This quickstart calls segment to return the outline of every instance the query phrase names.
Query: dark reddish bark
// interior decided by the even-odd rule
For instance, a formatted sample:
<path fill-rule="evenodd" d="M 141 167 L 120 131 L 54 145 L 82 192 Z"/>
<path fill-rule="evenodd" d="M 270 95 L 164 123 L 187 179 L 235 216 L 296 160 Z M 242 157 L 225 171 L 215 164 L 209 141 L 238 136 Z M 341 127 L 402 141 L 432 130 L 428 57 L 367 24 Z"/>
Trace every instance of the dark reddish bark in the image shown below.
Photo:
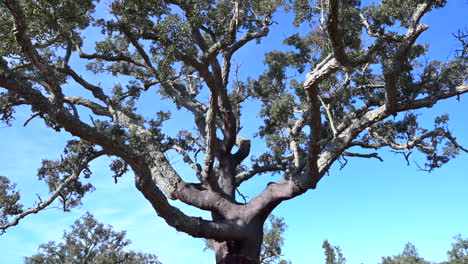
<path fill-rule="evenodd" d="M 242 231 L 244 239 L 235 241 L 231 240 L 214 243 L 214 248 L 217 264 L 250 264 L 259 263 L 261 248 L 261 244 L 263 240 L 263 225 L 266 218 L 259 216 L 263 212 L 259 211 L 253 212 L 244 208 L 240 209 L 228 218 L 231 220 L 240 222 L 243 230 Z M 237 165 L 237 161 L 232 155 L 228 154 L 225 158 L 220 160 L 220 165 L 218 168 L 217 173 L 218 183 L 223 192 L 233 200 L 235 200 L 235 191 L 236 187 L 235 178 L 235 168 Z M 214 221 L 224 221 L 226 218 L 216 213 L 212 213 L 212 217 Z"/>
<path fill-rule="evenodd" d="M 263 221 L 258 220 L 253 223 L 248 225 L 246 228 L 248 230 L 246 239 L 242 241 L 236 241 L 214 242 L 214 248 L 216 259 L 216 264 L 255 264 L 259 263 L 261 249 L 261 245 L 263 238 Z"/>

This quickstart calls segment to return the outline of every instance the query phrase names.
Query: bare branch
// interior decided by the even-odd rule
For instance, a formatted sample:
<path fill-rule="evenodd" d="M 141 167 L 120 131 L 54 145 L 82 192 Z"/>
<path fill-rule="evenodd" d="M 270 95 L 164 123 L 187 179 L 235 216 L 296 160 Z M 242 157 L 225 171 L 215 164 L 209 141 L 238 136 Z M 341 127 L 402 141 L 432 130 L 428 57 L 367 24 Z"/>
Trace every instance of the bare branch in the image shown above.
<path fill-rule="evenodd" d="M 456 87 L 447 89 L 448 90 L 438 92 L 428 96 L 424 98 L 415 100 L 409 104 L 398 104 L 395 109 L 399 112 L 416 109 L 428 107 L 429 108 L 436 104 L 440 100 L 445 99 L 466 93 L 468 92 L 468 83 L 464 83 Z"/>
<path fill-rule="evenodd" d="M 343 154 L 345 156 L 353 157 L 366 158 L 375 158 L 383 162 L 383 160 L 379 155 L 378 157 L 378 153 L 363 154 L 361 153 L 354 153 L 345 151 Z"/>
<path fill-rule="evenodd" d="M 143 67 L 147 67 L 148 66 L 144 63 L 140 61 L 135 59 L 134 57 L 130 57 L 123 54 L 113 55 L 108 55 L 93 53 L 95 54 L 88 54 L 84 53 L 79 45 L 75 46 L 77 52 L 79 53 L 80 58 L 88 59 L 89 60 L 98 59 L 111 62 L 118 62 L 122 61 L 130 63 L 139 66 Z"/>
<path fill-rule="evenodd" d="M 258 174 L 269 172 L 273 172 L 284 171 L 287 169 L 284 165 L 270 164 L 272 165 L 261 166 L 255 167 L 252 169 L 246 172 L 241 173 L 237 175 L 236 176 L 236 186 L 238 186 L 245 181 L 246 181 Z"/>
<path fill-rule="evenodd" d="M 56 68 L 61 72 L 65 73 L 70 76 L 78 83 L 83 87 L 91 91 L 95 97 L 106 103 L 107 109 L 94 102 L 87 100 L 83 98 L 75 97 L 67 97 L 76 103 L 87 107 L 97 114 L 99 113 L 100 115 L 112 117 L 115 122 L 120 123 L 124 125 L 129 128 L 134 128 L 138 131 L 140 135 L 148 135 L 151 133 L 143 127 L 133 118 L 121 111 L 119 106 L 112 102 L 108 96 L 104 94 L 102 88 L 91 84 L 86 81 L 74 71 L 68 67 L 64 68 Z"/>
<path fill-rule="evenodd" d="M 431 6 L 431 4 L 435 1 L 433 0 L 428 0 L 418 4 L 415 10 L 412 15 L 410 23 L 410 30 L 416 30 L 421 19 L 424 14 L 428 12 Z M 412 32 L 408 32 L 407 35 L 408 36 L 412 35 Z"/>
<path fill-rule="evenodd" d="M 339 135 L 334 139 L 326 144 L 331 147 L 321 154 L 319 161 L 320 175 L 323 175 L 329 168 L 334 161 L 339 157 L 340 153 L 349 147 L 351 143 L 362 131 L 376 123 L 383 120 L 392 114 L 387 109 L 387 105 L 383 105 L 378 108 L 367 112 L 361 116 L 353 118 L 345 125 L 346 129 L 340 130 Z M 464 84 L 449 90 L 443 91 L 421 99 L 415 100 L 410 104 L 400 104 L 396 105 L 396 111 L 401 112 L 433 106 L 437 101 L 459 95 L 468 92 L 468 84 Z"/>
<path fill-rule="evenodd" d="M 398 143 L 392 139 L 386 138 L 371 129 L 367 129 L 369 132 L 369 136 L 373 139 L 374 143 L 365 142 L 357 141 L 353 141 L 349 146 L 358 146 L 362 148 L 371 149 L 369 148 L 376 149 L 383 147 L 389 147 L 395 150 L 400 150 L 409 151 L 414 148 L 417 147 L 426 151 L 431 151 L 430 147 L 423 144 L 423 140 L 437 136 L 442 136 L 446 138 L 457 148 L 468 153 L 467 149 L 463 148 L 456 140 L 448 131 L 436 130 L 431 131 L 423 134 L 416 138 L 411 139 L 409 142 L 403 143 Z"/>
<path fill-rule="evenodd" d="M 334 126 L 334 121 L 329 108 L 329 105 L 325 104 L 325 103 L 322 98 L 318 94 L 318 98 L 321 104 L 324 109 L 328 120 L 329 120 L 330 126 L 331 129 L 333 133 L 333 137 L 335 137 L 337 135 L 337 131 L 335 125 Z"/>
<path fill-rule="evenodd" d="M 24 126 L 26 127 L 30 121 L 39 116 L 40 116 L 40 113 L 35 113 L 31 115 L 23 124 L 23 126 Z"/>
<path fill-rule="evenodd" d="M 261 31 L 257 32 L 249 32 L 243 35 L 240 40 L 232 44 L 233 45 L 223 52 L 223 63 L 222 74 L 223 86 L 226 87 L 229 81 L 229 75 L 231 67 L 231 60 L 234 53 L 239 49 L 249 42 L 255 39 L 259 39 L 263 37 L 268 35 L 269 31 L 268 23 L 264 20 L 264 25 Z"/>
<path fill-rule="evenodd" d="M 92 92 L 93 96 L 98 99 L 107 104 L 111 103 L 110 102 L 110 98 L 106 95 L 104 93 L 102 88 L 94 85 L 90 83 L 85 80 L 73 70 L 69 67 L 68 66 L 64 68 L 56 68 L 58 71 L 66 74 L 71 77 L 79 84 L 84 88 Z"/>
<path fill-rule="evenodd" d="M 70 38 L 69 40 L 68 38 L 67 43 L 66 53 L 62 63 L 62 68 L 66 67 L 68 65 L 72 52 L 73 43 L 72 42 Z"/>

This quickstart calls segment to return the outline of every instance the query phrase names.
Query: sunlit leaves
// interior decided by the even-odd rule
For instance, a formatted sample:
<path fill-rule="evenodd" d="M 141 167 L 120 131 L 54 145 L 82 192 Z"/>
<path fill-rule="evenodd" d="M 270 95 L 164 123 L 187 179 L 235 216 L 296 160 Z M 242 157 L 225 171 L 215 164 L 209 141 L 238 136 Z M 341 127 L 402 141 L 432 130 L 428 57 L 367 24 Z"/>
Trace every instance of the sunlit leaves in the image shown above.
<path fill-rule="evenodd" d="M 59 161 L 43 160 L 41 168 L 38 171 L 38 175 L 39 179 L 47 183 L 50 193 L 53 193 L 66 178 L 79 173 L 83 173 L 84 177 L 88 179 L 91 175 L 91 172 L 88 168 L 87 164 L 84 164 L 84 159 L 95 151 L 92 145 L 84 141 L 76 140 L 69 140 L 64 151 L 64 155 Z M 74 207 L 81 205 L 81 200 L 86 193 L 94 190 L 94 187 L 89 183 L 85 184 L 78 180 L 71 182 L 60 194 L 59 196 L 63 211 L 67 211 Z"/>
<path fill-rule="evenodd" d="M 59 0 L 37 0 L 33 1 L 22 1 L 22 6 L 24 11 L 25 19 L 28 23 L 28 29 L 31 36 L 36 43 L 45 47 L 52 45 L 61 45 L 66 46 L 69 39 L 73 39 L 78 45 L 81 41 L 81 39 L 79 31 L 87 28 L 93 19 L 95 5 L 94 1 L 90 0 L 79 1 L 67 0 L 63 1 Z"/>
<path fill-rule="evenodd" d="M 16 185 L 10 181 L 6 176 L 0 176 L 0 225 L 4 225 L 4 224 L 8 223 L 8 217 L 11 216 L 17 215 L 23 212 L 23 204 L 19 203 L 20 197 L 20 193 L 16 189 Z M 0 235 L 2 232 L 0 230 Z"/>
<path fill-rule="evenodd" d="M 0 121 L 8 125 L 11 125 L 11 122 L 14 118 L 13 114 L 15 113 L 14 107 L 21 104 L 23 101 L 14 94 L 10 92 L 5 92 L 7 93 L 0 93 Z"/>
<path fill-rule="evenodd" d="M 0 4 L 0 19 L 3 23 L 0 23 L 0 34 L 2 37 L 2 41 L 0 41 L 0 56 L 10 56 L 15 55 L 19 53 L 19 48 L 15 43 L 14 36 L 10 33 L 13 28 L 13 18 L 6 9 L 2 1 Z"/>
<path fill-rule="evenodd" d="M 380 5 L 372 5 L 364 9 L 364 13 L 369 16 L 374 24 L 374 26 L 377 31 L 380 27 L 389 26 L 393 26 L 397 24 L 400 24 L 405 27 L 408 27 L 410 22 L 413 11 L 417 6 L 419 4 L 428 1 L 416 1 L 394 0 L 389 0 L 385 1 L 382 1 Z M 440 8 L 444 6 L 447 1 L 445 0 L 436 0 L 438 1 L 433 1 L 429 8 Z"/>
<path fill-rule="evenodd" d="M 298 0 L 296 1 L 289 1 L 292 3 L 292 7 L 295 13 L 295 17 L 294 24 L 296 26 L 298 26 L 305 21 L 310 20 L 312 20 L 313 16 L 319 12 L 316 10 L 323 10 L 323 6 L 319 6 L 318 0 L 314 3 L 310 3 L 313 1 L 305 0 Z"/>

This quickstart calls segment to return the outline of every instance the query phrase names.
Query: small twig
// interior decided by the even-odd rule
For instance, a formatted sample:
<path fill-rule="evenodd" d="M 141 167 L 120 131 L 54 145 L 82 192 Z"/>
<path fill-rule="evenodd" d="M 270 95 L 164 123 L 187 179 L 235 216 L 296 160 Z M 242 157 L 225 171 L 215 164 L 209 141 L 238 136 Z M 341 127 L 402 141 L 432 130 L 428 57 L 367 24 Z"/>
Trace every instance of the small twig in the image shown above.
<path fill-rule="evenodd" d="M 244 204 L 247 204 L 247 199 L 245 199 L 249 197 L 245 196 L 236 188 L 236 192 L 241 196 L 244 201 Z"/>
<path fill-rule="evenodd" d="M 36 113 L 32 115 L 24 122 L 23 126 L 25 126 L 23 127 L 27 126 L 30 121 L 36 117 L 41 115 L 41 113 Z"/>

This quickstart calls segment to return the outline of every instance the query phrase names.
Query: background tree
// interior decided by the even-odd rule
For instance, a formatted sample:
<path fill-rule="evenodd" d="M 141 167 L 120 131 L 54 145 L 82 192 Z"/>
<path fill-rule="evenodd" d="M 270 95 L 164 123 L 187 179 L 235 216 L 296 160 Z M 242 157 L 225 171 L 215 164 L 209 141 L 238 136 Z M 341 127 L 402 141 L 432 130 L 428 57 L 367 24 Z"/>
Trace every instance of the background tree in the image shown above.
<path fill-rule="evenodd" d="M 455 242 L 452 243 L 452 249 L 447 252 L 449 259 L 447 263 L 448 264 L 459 264 L 468 263 L 468 239 L 466 239 L 462 238 L 460 234 L 454 237 L 455 241 Z"/>
<path fill-rule="evenodd" d="M 65 263 L 70 264 L 149 264 L 161 264 L 155 255 L 131 251 L 124 251 L 124 248 L 130 244 L 130 240 L 125 239 L 125 231 L 119 232 L 113 231 L 111 226 L 105 226 L 97 221 L 90 213 L 86 213 L 72 225 L 69 232 L 65 231 L 63 237 L 63 242 L 58 244 L 52 241 L 39 246 L 39 253 L 25 259 L 25 264 L 61 264 Z"/>
<path fill-rule="evenodd" d="M 402 253 L 398 255 L 390 257 L 382 257 L 382 261 L 381 264 L 420 264 L 439 263 L 439 262 L 429 262 L 420 257 L 417 249 L 412 243 L 408 242 L 405 245 Z M 446 262 L 440 262 L 442 264 L 461 264 L 468 263 L 468 240 L 462 238 L 460 234 L 454 237 L 455 241 L 452 244 L 452 249 L 446 253 L 450 259 Z M 326 239 L 322 246 L 325 256 L 326 256 L 325 263 L 330 264 L 340 264 L 346 263 L 346 259 L 343 255 L 339 246 L 334 246 L 330 244 Z"/>
<path fill-rule="evenodd" d="M 41 118 L 51 129 L 68 131 L 74 138 L 69 141 L 61 158 L 56 161 L 44 160 L 37 176 L 48 184 L 51 196 L 28 209 L 21 209 L 19 198 L 9 182 L 3 181 L 8 199 L 7 204 L 2 203 L 2 230 L 9 228 L 31 213 L 36 213 L 58 200 L 65 211 L 81 204 L 82 197 L 95 188 L 89 183 L 83 183 L 79 177 L 90 178 L 89 162 L 106 155 L 115 158 L 110 167 L 115 173 L 115 181 L 130 169 L 134 174 L 137 188 L 167 224 L 194 237 L 213 239 L 217 263 L 258 263 L 260 256 L 264 223 L 270 213 L 282 202 L 314 189 L 333 164 L 348 157 L 381 159 L 374 149 L 390 148 L 408 157 L 415 149 L 426 155 L 426 161 L 421 168 L 430 171 L 443 165 L 463 150 L 448 128 L 448 115 L 437 117 L 432 128 L 421 128 L 414 110 L 432 106 L 440 100 L 466 93 L 468 89 L 464 52 L 446 63 L 422 59 L 427 48 L 415 42 L 429 26 L 419 23 L 424 14 L 445 4 L 443 0 L 404 1 L 390 0 L 364 7 L 360 1 L 286 1 L 128 0 L 111 1 L 108 14 L 95 13 L 97 1 L 45 0 L 37 1 L 1 0 L 0 85 L 3 91 L 0 106 L 3 121 L 9 125 L 17 105 L 31 106 L 31 118 Z M 277 11 L 294 10 L 296 26 L 306 22 L 311 30 L 305 34 L 293 34 L 284 41 L 288 51 L 272 51 L 265 56 L 266 71 L 257 78 L 238 79 L 231 65 L 236 52 L 250 42 L 259 41 L 268 34 Z M 268 172 L 281 174 L 281 180 L 268 183 L 260 194 L 247 201 L 236 199 L 236 189 L 253 177 Z M 183 128 L 175 132 L 166 126 L 171 120 L 171 112 L 153 103 L 150 112 L 141 110 L 144 99 L 154 102 L 168 98 L 174 105 L 174 112 L 193 122 L 194 129 Z M 211 212 L 211 219 L 189 216 L 168 202 L 168 198 Z M 242 117 L 242 108 L 248 98 L 260 105 L 261 126 Z M 193 172 L 182 172 L 168 160 L 167 153 L 177 153 Z M 266 146 L 262 154 L 251 157 L 251 144 L 263 140 Z M 96 33 L 96 27 L 102 32 L 97 43 L 88 43 L 83 36 L 90 32 Z M 94 80 L 118 77 L 113 88 Z M 246 126 L 256 131 L 257 139 L 246 132 Z"/>
<path fill-rule="evenodd" d="M 409 242 L 405 245 L 403 252 L 401 254 L 391 257 L 383 257 L 382 260 L 382 264 L 428 264 L 430 263 L 424 260 L 424 259 L 419 257 L 419 255 L 418 251 L 414 245 Z"/>
<path fill-rule="evenodd" d="M 277 217 L 271 214 L 268 218 L 270 223 L 264 225 L 263 232 L 263 241 L 261 247 L 260 259 L 260 263 L 265 264 L 275 263 L 280 264 L 291 264 L 291 262 L 285 260 L 280 258 L 283 256 L 282 252 L 282 248 L 284 244 L 284 238 L 282 235 L 287 227 L 282 217 Z"/>
<path fill-rule="evenodd" d="M 333 246 L 327 241 L 329 240 L 325 240 L 322 245 L 323 250 L 324 248 L 324 253 L 326 257 L 325 262 L 327 264 L 344 264 L 346 263 L 346 259 L 343 255 L 340 247 L 338 246 Z"/>

